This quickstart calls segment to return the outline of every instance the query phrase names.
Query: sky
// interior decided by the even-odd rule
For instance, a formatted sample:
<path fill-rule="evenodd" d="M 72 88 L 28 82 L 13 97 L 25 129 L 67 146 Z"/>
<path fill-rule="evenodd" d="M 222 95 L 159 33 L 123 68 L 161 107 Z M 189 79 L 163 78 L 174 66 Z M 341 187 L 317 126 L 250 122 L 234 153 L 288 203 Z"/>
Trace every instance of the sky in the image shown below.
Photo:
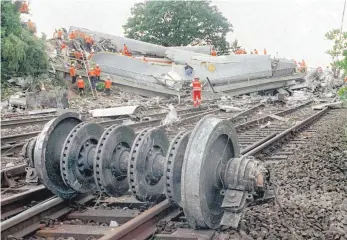
<path fill-rule="evenodd" d="M 266 47 L 268 54 L 283 57 L 300 61 L 304 59 L 309 67 L 327 66 L 332 59 L 324 52 L 332 47 L 332 43 L 324 38 L 324 34 L 331 29 L 341 27 L 342 13 L 345 0 L 228 0 L 212 1 L 212 4 L 217 6 L 221 12 L 233 25 L 234 31 L 228 35 L 227 40 L 231 41 L 237 38 L 242 47 L 249 51 L 256 48 L 261 54 Z M 55 28 L 63 27 L 68 28 L 72 25 L 116 35 L 123 36 L 123 26 L 131 15 L 131 7 L 137 2 L 142 2 L 139 0 L 30 0 L 31 19 L 36 23 L 39 32 L 44 32 L 51 38 Z M 347 12 L 344 18 L 343 28 L 347 32 Z"/>

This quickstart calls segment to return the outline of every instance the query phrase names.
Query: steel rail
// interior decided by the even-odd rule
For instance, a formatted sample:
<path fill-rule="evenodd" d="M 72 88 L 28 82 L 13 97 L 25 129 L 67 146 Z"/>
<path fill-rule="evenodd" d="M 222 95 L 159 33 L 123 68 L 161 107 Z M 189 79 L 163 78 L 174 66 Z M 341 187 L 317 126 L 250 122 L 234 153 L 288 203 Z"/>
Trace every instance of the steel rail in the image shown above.
<path fill-rule="evenodd" d="M 2 143 L 14 142 L 19 140 L 28 139 L 37 136 L 40 132 L 41 131 L 37 131 L 35 132 L 28 133 L 21 135 L 22 134 L 17 135 L 7 136 L 3 137 L 1 140 Z M 143 127 L 153 127 L 157 126 L 161 123 L 162 119 L 158 118 L 160 119 L 156 119 L 147 121 L 137 122 L 138 123 L 123 124 L 125 125 L 137 129 Z M 12 145 L 6 145 L 1 147 L 1 152 L 4 153 L 13 153 L 17 152 L 21 150 L 25 143 L 24 142 L 20 142 Z M 206 114 L 213 113 L 221 110 L 217 109 L 215 110 L 211 110 L 207 109 L 207 111 L 196 111 L 189 113 L 181 115 L 180 117 L 190 117 L 193 115 L 202 116 L 204 116 L 199 114 Z M 111 126 L 111 125 L 119 123 L 119 120 L 112 120 L 108 121 L 96 122 L 98 123 L 105 127 Z M 182 119 L 182 122 L 184 122 L 184 119 Z"/>
<path fill-rule="evenodd" d="M 243 151 L 243 155 L 248 156 L 253 156 L 264 150 L 266 148 L 274 143 L 279 142 L 283 139 L 287 137 L 289 135 L 293 134 L 298 131 L 310 124 L 311 124 L 320 117 L 326 113 L 326 112 L 330 109 L 326 108 L 309 117 L 297 124 L 280 133 L 275 135 L 273 134 L 265 138 L 269 138 L 267 141 L 261 140 L 255 144 L 250 147 L 247 151 Z"/>
<path fill-rule="evenodd" d="M 40 223 L 45 217 L 49 217 L 51 219 L 55 219 L 64 215 L 65 215 L 71 211 L 71 209 L 69 206 L 69 202 L 57 197 L 54 197 L 38 204 L 33 207 L 26 210 L 11 218 L 0 223 L 1 233 L 1 239 L 6 239 L 6 237 L 10 235 L 16 238 L 21 238 L 35 231 L 40 228 L 41 224 Z M 75 200 L 78 204 L 83 204 L 90 201 L 95 198 L 92 196 L 81 196 Z"/>
<path fill-rule="evenodd" d="M 266 115 L 266 116 L 243 123 L 236 125 L 235 128 L 237 130 L 246 128 L 251 126 L 260 122 L 268 121 L 269 120 L 274 118 L 270 116 L 272 115 Z M 281 116 L 285 116 L 283 115 L 289 114 L 296 111 L 305 106 L 311 103 L 313 101 L 310 101 L 293 107 L 283 111 L 279 112 L 273 115 Z"/>
<path fill-rule="evenodd" d="M 169 220 L 180 214 L 182 212 L 178 208 L 173 206 L 166 198 L 165 200 L 161 202 L 129 221 L 117 228 L 112 231 L 106 232 L 104 236 L 98 240 L 111 240 L 122 239 L 126 240 L 139 239 L 146 239 L 151 236 L 155 233 L 157 224 L 161 221 L 165 219 Z"/>

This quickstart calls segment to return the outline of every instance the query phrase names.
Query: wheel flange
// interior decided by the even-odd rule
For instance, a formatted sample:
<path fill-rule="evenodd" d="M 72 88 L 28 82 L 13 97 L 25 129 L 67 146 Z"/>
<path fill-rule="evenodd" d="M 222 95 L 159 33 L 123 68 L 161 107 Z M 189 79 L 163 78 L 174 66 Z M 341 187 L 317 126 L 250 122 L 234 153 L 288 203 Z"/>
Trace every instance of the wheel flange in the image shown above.
<path fill-rule="evenodd" d="M 95 191 L 95 185 L 93 173 L 93 164 L 95 153 L 95 149 L 99 141 L 104 129 L 100 124 L 92 123 L 82 122 L 72 129 L 69 135 L 64 143 L 62 152 L 61 153 L 61 158 L 60 165 L 63 181 L 64 179 L 65 184 L 69 186 L 76 191 L 80 193 L 87 193 Z"/>
<path fill-rule="evenodd" d="M 46 124 L 41 132 L 37 137 L 36 143 L 34 149 L 34 158 L 35 168 L 43 184 L 51 191 L 58 196 L 64 199 L 71 199 L 77 195 L 76 191 L 65 184 L 63 178 L 61 177 L 60 158 L 63 144 L 73 128 L 81 122 L 81 117 L 78 113 L 66 112 L 56 118 L 51 120 Z"/>
<path fill-rule="evenodd" d="M 130 154 L 128 167 L 129 185 L 131 190 L 137 199 L 141 201 L 155 201 L 161 198 L 164 193 L 164 186 L 165 182 L 163 177 L 161 176 L 163 172 L 163 166 L 169 145 L 169 141 L 163 130 L 154 128 L 156 129 L 145 129 L 138 134 L 131 149 Z M 161 168 L 161 174 L 159 173 Z"/>
<path fill-rule="evenodd" d="M 127 192 L 129 188 L 127 174 L 127 170 L 130 150 L 133 144 L 135 138 L 135 134 L 133 130 L 126 126 L 121 126 L 113 125 L 105 130 L 97 147 L 94 163 L 94 178 L 98 188 L 102 192 L 112 196 L 119 196 Z"/>

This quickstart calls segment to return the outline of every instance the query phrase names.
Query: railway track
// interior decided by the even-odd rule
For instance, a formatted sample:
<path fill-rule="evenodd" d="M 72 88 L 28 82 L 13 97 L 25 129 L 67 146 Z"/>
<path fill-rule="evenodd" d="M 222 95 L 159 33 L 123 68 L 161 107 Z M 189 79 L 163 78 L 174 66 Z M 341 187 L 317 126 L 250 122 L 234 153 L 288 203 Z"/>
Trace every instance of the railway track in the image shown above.
<path fill-rule="evenodd" d="M 19 152 L 23 147 L 25 143 L 24 141 L 36 136 L 41 132 L 39 131 L 34 131 L 34 132 L 5 136 L 1 137 L 1 142 L 2 144 L 1 149 L 2 155 L 12 155 Z M 162 118 L 166 116 L 168 112 L 164 112 L 158 113 L 146 116 L 147 121 L 140 122 L 128 124 L 126 125 L 133 126 L 149 126 L 153 125 L 154 126 L 159 125 L 162 120 Z M 199 111 L 203 111 L 207 109 L 207 107 L 203 107 L 198 111 L 194 108 L 189 108 L 177 110 L 178 115 L 183 118 L 191 116 L 198 113 Z M 105 127 L 115 124 L 122 124 L 129 121 L 129 117 L 125 118 L 107 120 L 96 122 Z M 48 119 L 42 120 L 44 124 L 53 118 L 46 120 Z M 30 124 L 30 120 L 25 120 L 26 124 Z M 217 105 L 212 105 L 208 107 L 214 108 Z"/>
<path fill-rule="evenodd" d="M 100 222 L 104 221 L 104 226 L 112 217 L 116 222 L 125 223 L 118 228 L 101 226 L 77 225 L 66 225 L 53 228 L 51 226 L 37 232 L 38 236 L 46 237 L 59 236 L 66 237 L 71 236 L 80 239 L 85 237 L 89 234 L 97 238 L 108 239 L 126 239 L 130 239 L 134 236 L 141 236 L 141 239 L 153 235 L 157 228 L 159 222 L 169 222 L 175 220 L 180 222 L 182 211 L 173 206 L 166 200 L 144 212 L 139 215 L 139 211 L 136 209 L 127 213 L 117 210 L 112 213 L 119 213 L 103 217 L 97 211 L 92 214 L 88 209 L 84 215 L 78 211 L 68 215 L 67 219 L 76 219 L 92 220 L 97 218 Z M 259 132 L 254 130 L 254 124 L 258 126 L 263 123 L 269 120 L 279 120 L 271 116 L 266 116 L 262 118 L 242 123 L 236 124 L 236 128 L 239 133 L 241 148 L 241 153 L 246 156 L 260 156 L 267 161 L 285 160 L 281 157 L 283 152 L 277 150 L 277 159 L 270 155 L 274 152 L 274 148 L 278 150 L 279 146 L 273 144 L 281 142 L 291 136 L 318 119 L 322 116 L 327 113 L 327 109 L 314 114 L 308 113 L 305 108 L 300 122 L 293 126 L 289 126 L 279 128 L 274 124 L 261 128 L 266 135 L 259 135 Z M 4 234 L 12 233 L 13 229 L 23 229 L 22 221 L 15 220 L 10 220 L 20 218 L 24 219 L 23 215 L 27 214 L 27 212 L 22 212 L 21 208 L 11 206 L 11 201 L 7 200 L 9 206 L 5 212 L 9 216 L 14 213 L 20 213 L 9 220 L 16 226 L 4 225 Z M 54 198 L 46 202 L 46 206 L 59 206 L 60 212 L 65 214 L 56 214 L 53 210 L 53 214 L 43 214 L 52 219 L 65 215 L 72 210 L 68 210 L 66 205 Z M 175 233 L 171 235 L 167 233 L 157 235 L 157 237 L 167 237 L 168 239 L 179 236 L 183 239 L 196 231 L 193 230 L 173 227 Z M 236 123 L 241 119 L 259 108 L 259 105 L 254 108 L 226 119 Z M 193 123 L 204 115 L 218 112 L 212 111 L 196 115 L 192 114 L 185 119 L 186 123 Z M 292 108 L 275 114 L 281 116 L 299 110 L 296 108 Z M 27 226 L 24 231 L 19 231 L 16 236 L 25 236 L 33 226 Z M 134 202 L 118 204 L 124 206 L 140 206 L 142 203 Z M 37 210 L 44 208 L 39 204 L 31 208 L 32 211 L 36 210 L 40 216 L 41 212 Z M 209 236 L 213 230 L 209 231 L 197 233 L 197 236 Z M 79 203 L 87 203 L 91 201 L 94 205 L 95 198 L 91 197 Z M 150 127 L 155 126 L 155 121 L 147 125 L 145 126 Z M 143 126 L 133 125 L 140 130 Z M 300 108 L 305 107 L 305 104 L 298 107 Z M 188 225 L 183 221 L 182 225 Z M 295 142 L 293 143 L 301 143 L 301 141 Z M 273 127 L 270 131 L 269 126 Z M 143 229 L 149 229 L 144 232 Z M 52 224 L 51 221 L 47 226 Z M 309 131 L 314 133 L 314 130 Z"/>
<path fill-rule="evenodd" d="M 91 205 L 100 204 L 94 210 L 90 207 L 86 209 L 74 211 L 68 210 L 64 208 L 64 204 L 54 198 L 49 203 L 55 206 L 61 206 L 59 211 L 66 216 L 61 221 L 54 221 L 55 216 L 64 216 L 56 213 L 47 216 L 50 221 L 46 220 L 45 227 L 36 233 L 38 237 L 43 237 L 47 238 L 52 237 L 56 238 L 61 237 L 73 237 L 76 239 L 84 239 L 90 236 L 95 238 L 104 239 L 135 239 L 145 239 L 152 236 L 162 239 L 198 239 L 202 237 L 209 239 L 214 235 L 215 230 L 193 230 L 186 227 L 187 223 L 180 208 L 174 207 L 167 199 L 141 213 L 141 203 L 133 199 L 125 198 L 112 202 L 109 198 L 97 201 L 92 197 L 83 203 Z M 329 109 L 324 110 L 310 114 L 296 124 L 284 129 L 276 134 L 269 132 L 268 136 L 242 148 L 241 153 L 246 156 L 254 156 L 263 160 L 272 162 L 285 160 L 282 156 L 283 147 L 294 146 L 298 149 L 298 145 L 306 143 L 301 137 L 306 133 L 313 134 L 315 130 L 312 124 L 328 115 Z M 110 220 L 122 225 L 118 227 L 108 227 Z M 106 203 L 109 205 L 104 209 L 99 206 Z M 112 205 L 118 205 L 122 207 L 112 208 Z M 160 233 L 155 234 L 158 229 L 161 229 Z M 129 209 L 132 204 L 135 208 Z M 36 210 L 43 207 L 37 206 Z M 117 201 L 122 201 L 121 205 Z M 147 208 L 148 204 L 143 206 Z M 39 224 L 35 226 L 43 226 Z"/>

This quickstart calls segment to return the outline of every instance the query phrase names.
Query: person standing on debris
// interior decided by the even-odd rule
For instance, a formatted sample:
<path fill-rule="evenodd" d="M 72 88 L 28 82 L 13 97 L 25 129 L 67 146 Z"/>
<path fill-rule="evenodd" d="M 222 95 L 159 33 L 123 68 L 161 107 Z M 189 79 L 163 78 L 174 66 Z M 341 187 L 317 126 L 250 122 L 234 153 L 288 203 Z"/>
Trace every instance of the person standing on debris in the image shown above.
<path fill-rule="evenodd" d="M 92 36 L 86 35 L 85 38 L 86 47 L 88 51 L 91 51 L 91 49 L 93 42 Z"/>
<path fill-rule="evenodd" d="M 131 56 L 131 53 L 129 51 L 127 46 L 126 45 L 125 43 L 123 46 L 123 55 L 127 56 Z"/>
<path fill-rule="evenodd" d="M 88 60 L 89 60 L 93 57 L 95 53 L 94 49 L 92 49 L 90 55 L 89 53 Z"/>
<path fill-rule="evenodd" d="M 212 57 L 213 56 L 217 56 L 217 53 L 215 49 L 213 48 L 211 52 Z"/>
<path fill-rule="evenodd" d="M 74 30 L 72 30 L 69 36 L 70 40 L 75 39 L 76 39 L 76 35 L 77 36 Z"/>
<path fill-rule="evenodd" d="M 301 65 L 301 70 L 304 74 L 305 73 L 307 72 L 307 68 L 306 63 L 304 60 L 302 60 Z"/>
<path fill-rule="evenodd" d="M 85 86 L 84 79 L 83 81 L 82 76 L 79 76 L 79 78 L 77 82 L 77 86 L 79 90 L 79 94 L 82 95 L 83 95 Z"/>
<path fill-rule="evenodd" d="M 193 97 L 194 107 L 198 107 L 201 103 L 201 89 L 202 91 L 201 83 L 199 79 L 200 78 L 194 78 L 194 79 L 191 85 L 193 88 Z"/>
<path fill-rule="evenodd" d="M 109 76 L 108 76 L 104 83 L 105 87 L 105 92 L 107 96 L 110 96 L 111 91 L 111 87 L 112 83 Z"/>
<path fill-rule="evenodd" d="M 58 39 L 61 40 L 63 39 L 63 33 L 62 29 L 59 29 L 58 32 Z"/>
<path fill-rule="evenodd" d="M 254 49 L 254 54 L 258 54 L 258 53 L 257 49 Z"/>
<path fill-rule="evenodd" d="M 267 51 L 265 47 L 264 50 L 264 55 L 267 55 Z"/>
<path fill-rule="evenodd" d="M 28 14 L 29 12 L 29 7 L 27 1 L 24 1 L 21 5 L 20 9 L 20 13 L 23 13 Z"/>
<path fill-rule="evenodd" d="M 27 23 L 27 25 L 30 31 L 34 33 L 36 32 L 35 26 L 33 22 L 29 19 Z"/>
<path fill-rule="evenodd" d="M 96 76 L 94 68 L 91 68 L 88 74 L 90 78 L 91 84 L 93 86 L 91 86 L 93 90 L 96 88 Z"/>
<path fill-rule="evenodd" d="M 76 81 L 76 71 L 75 66 L 73 63 L 70 67 L 70 70 L 69 68 L 70 75 L 72 79 L 72 81 L 71 79 L 72 83 L 73 85 Z"/>
<path fill-rule="evenodd" d="M 101 70 L 98 63 L 97 65 L 96 63 L 95 73 L 96 77 L 96 81 L 99 82 L 100 80 Z"/>

